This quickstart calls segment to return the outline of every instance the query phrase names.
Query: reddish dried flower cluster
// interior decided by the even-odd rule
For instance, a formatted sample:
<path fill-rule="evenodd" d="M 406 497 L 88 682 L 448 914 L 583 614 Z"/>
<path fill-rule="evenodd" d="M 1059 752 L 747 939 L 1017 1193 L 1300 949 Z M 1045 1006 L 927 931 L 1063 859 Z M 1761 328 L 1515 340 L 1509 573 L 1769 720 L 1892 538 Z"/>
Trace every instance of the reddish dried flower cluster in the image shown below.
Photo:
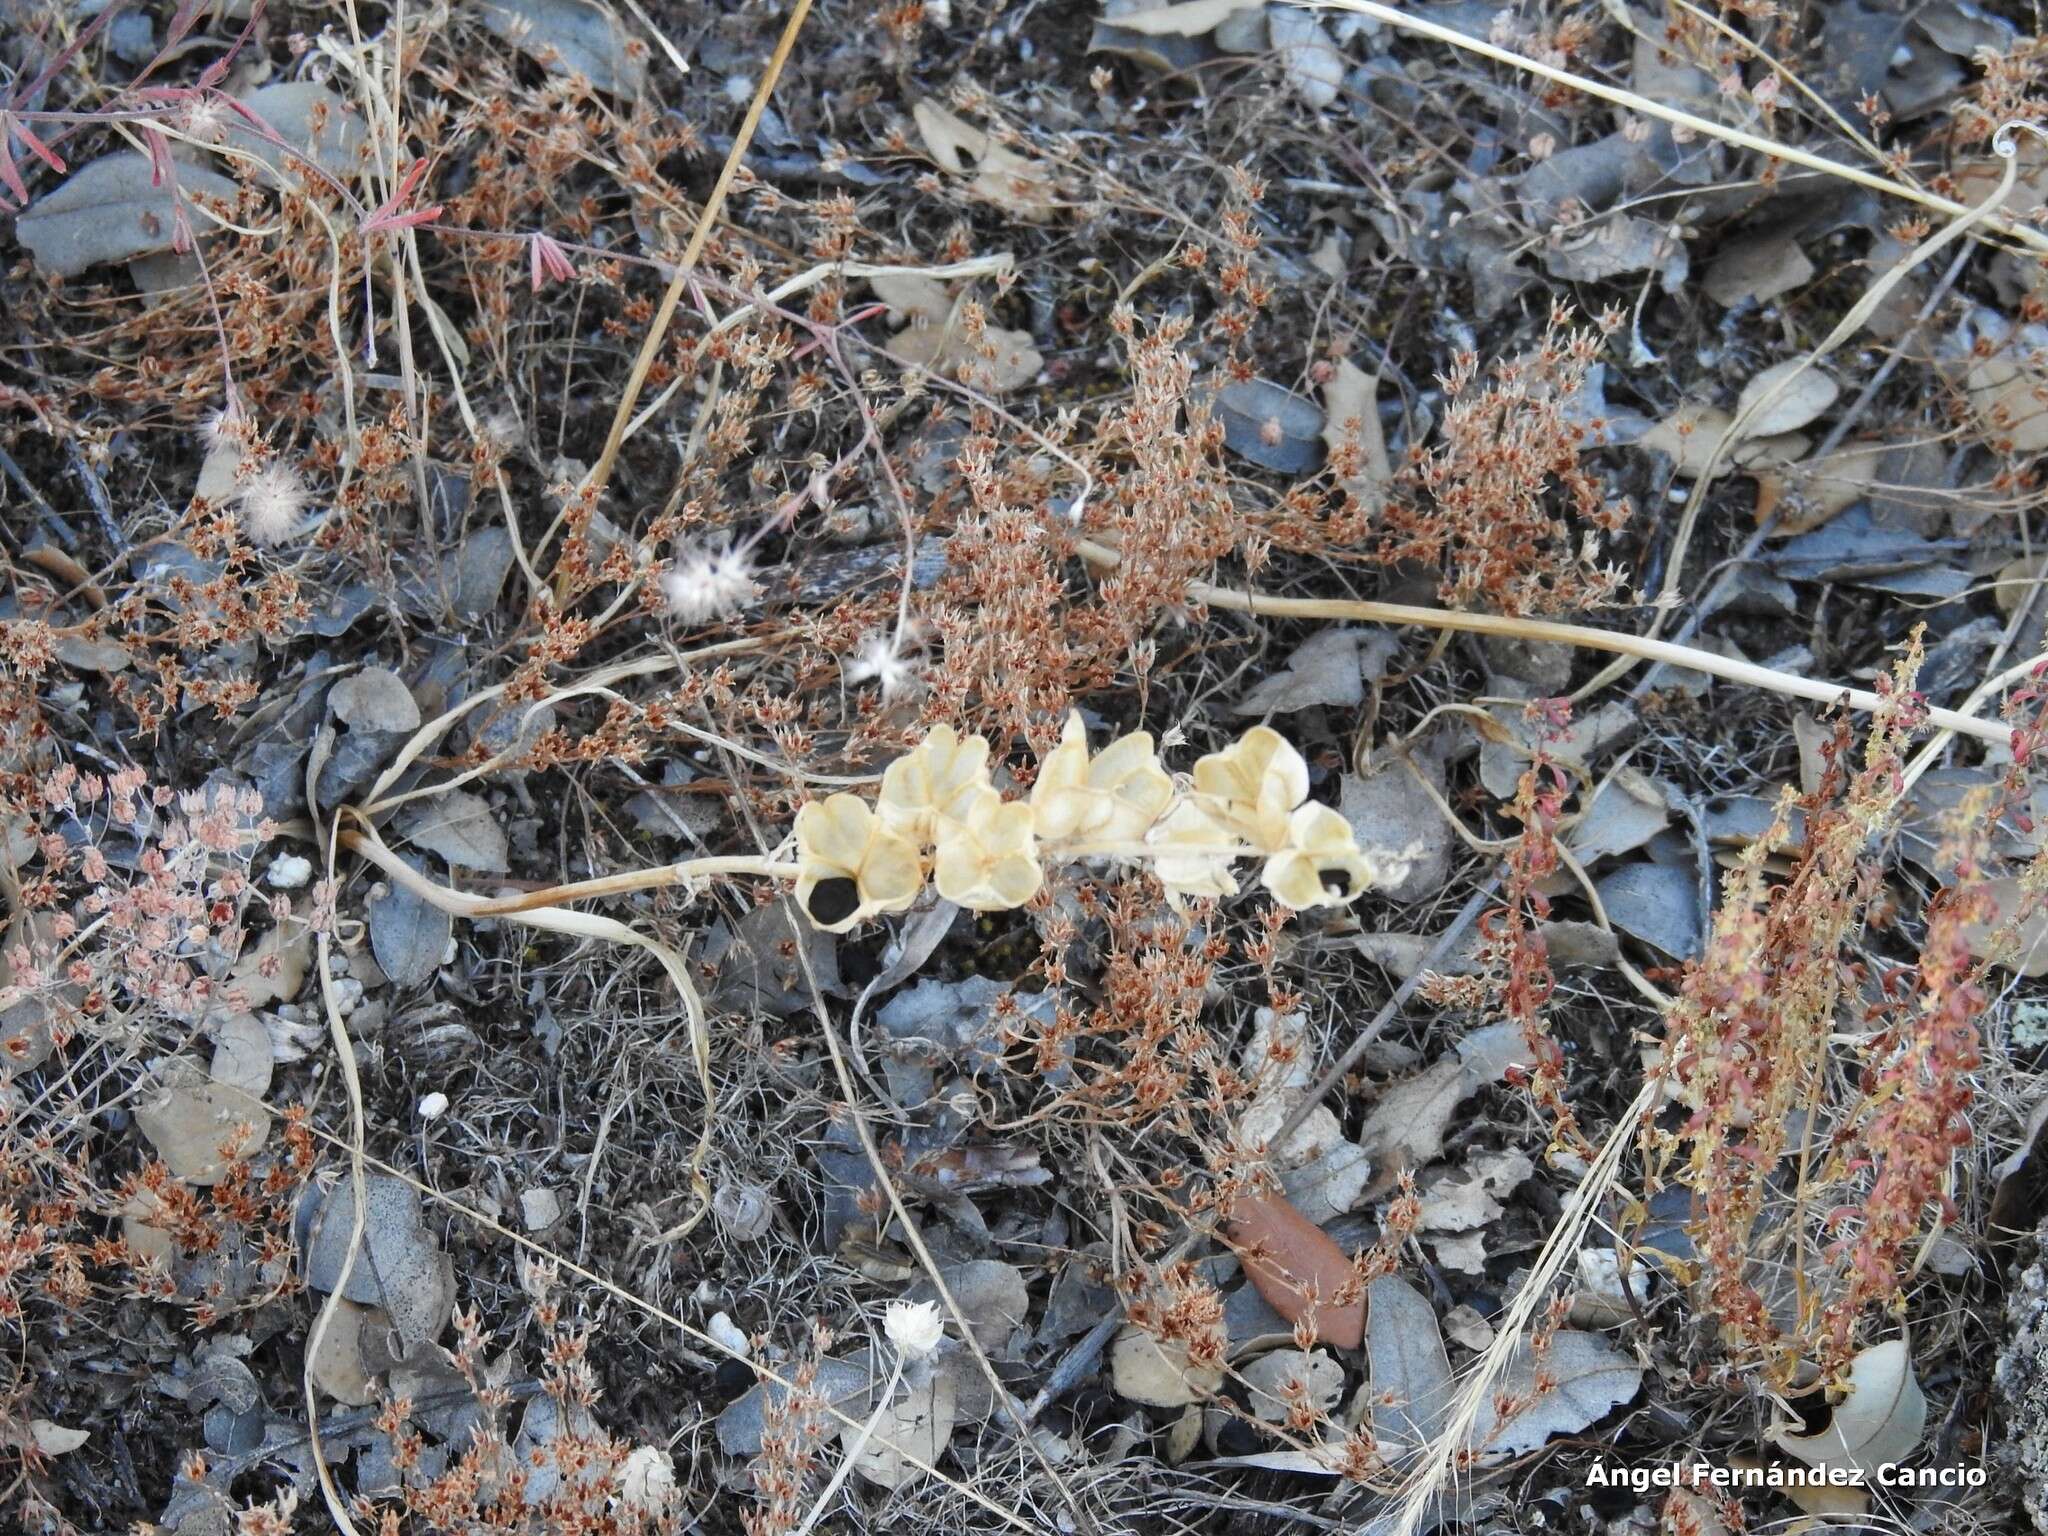
<path fill-rule="evenodd" d="M 1438 445 L 1418 453 L 1386 515 L 1377 557 L 1390 563 L 1413 561 L 1442 570 L 1440 597 L 1449 606 L 1514 614 L 1546 614 L 1590 608 L 1609 601 L 1621 588 L 1624 573 L 1602 562 L 1602 536 L 1616 533 L 1633 514 L 1628 500 L 1610 500 L 1599 476 L 1579 462 L 1602 424 L 1579 414 L 1576 401 L 1600 352 L 1600 332 L 1572 328 L 1568 311 L 1558 307 L 1536 349 L 1524 356 L 1497 364 L 1482 387 L 1477 356 L 1462 353 L 1442 382 L 1449 400 Z"/>
<path fill-rule="evenodd" d="M 1543 757 L 1541 751 L 1520 778 L 1510 815 L 1523 826 L 1504 859 L 1502 904 L 1481 917 L 1480 926 L 1492 987 L 1503 1014 L 1518 1026 L 1534 1063 L 1526 1079 L 1534 1101 L 1551 1118 L 1553 1144 L 1587 1156 L 1591 1151 L 1579 1129 L 1575 1113 L 1566 1100 L 1565 1054 L 1548 1026 L 1546 1008 L 1555 984 L 1541 927 L 1551 911 L 1542 886 L 1561 867 L 1555 834 L 1569 787 L 1563 772 Z M 1543 718 L 1554 731 L 1565 723 L 1562 710 L 1540 715 L 1541 705 L 1530 706 L 1531 721 Z"/>

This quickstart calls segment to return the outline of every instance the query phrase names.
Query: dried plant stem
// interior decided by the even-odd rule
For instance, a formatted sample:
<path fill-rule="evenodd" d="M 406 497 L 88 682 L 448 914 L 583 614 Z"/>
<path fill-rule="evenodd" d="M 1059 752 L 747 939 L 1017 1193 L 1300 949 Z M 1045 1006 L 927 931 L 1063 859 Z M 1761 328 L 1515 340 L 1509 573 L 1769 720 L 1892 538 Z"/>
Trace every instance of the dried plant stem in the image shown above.
<path fill-rule="evenodd" d="M 1548 1298 L 1551 1285 L 1577 1251 L 1598 1206 L 1613 1185 L 1626 1149 L 1634 1142 L 1643 1118 L 1660 1102 L 1664 1082 L 1654 1076 L 1646 1081 L 1629 1107 L 1623 1111 L 1569 1201 L 1512 1302 L 1495 1322 L 1496 1336 L 1460 1386 L 1440 1432 L 1425 1449 L 1423 1463 L 1413 1472 L 1399 1505 L 1392 1536 L 1414 1536 L 1427 1525 L 1429 1515 L 1458 1469 L 1466 1464 L 1466 1453 L 1484 1450 L 1468 1443 L 1521 1347 L 1523 1335 Z"/>
<path fill-rule="evenodd" d="M 1951 217 L 1970 213 L 1969 206 L 1869 171 L 1728 126 L 1638 94 L 1539 61 L 1374 0 L 1290 0 L 1309 8 L 1341 9 L 1364 15 L 1401 30 L 1437 41 L 1640 114 L 1774 159 L 1875 190 Z M 2004 218 L 1992 221 L 1998 232 L 2037 251 L 2048 252 L 2048 235 Z"/>
<path fill-rule="evenodd" d="M 367 1207 L 366 1148 L 366 1114 L 356 1055 L 336 999 L 332 972 L 330 934 L 323 929 L 315 937 L 315 955 L 321 999 L 347 1102 L 351 1225 L 339 1272 L 315 1316 L 307 1337 L 301 1383 L 307 1410 L 309 1442 L 318 1483 L 332 1519 L 343 1536 L 359 1536 L 328 1462 L 321 1436 L 314 1365 L 350 1276 L 358 1262 L 364 1238 Z M 328 823 L 325 840 L 326 876 L 331 883 L 335 878 L 335 823 Z"/>
<path fill-rule="evenodd" d="M 1292 598 L 1238 591 L 1199 581 L 1188 583 L 1187 599 L 1210 607 L 1289 619 L 1334 619 L 1514 637 L 1612 653 L 1705 673 L 1725 680 L 1823 704 L 1842 704 L 1869 713 L 1884 702 L 1877 694 L 1721 656 L 1714 652 L 1623 632 L 1552 621 L 1355 599 Z M 2011 746 L 2010 728 L 1953 710 L 1930 708 L 1926 717 L 1936 727 L 2002 747 Z M 1118 551 L 1090 540 L 1078 540 L 1077 553 L 1091 565 L 1111 570 L 1122 564 Z"/>
<path fill-rule="evenodd" d="M 811 0 L 796 0 L 788 20 L 760 80 L 722 168 L 649 327 L 617 405 L 606 442 L 582 489 L 582 494 L 594 502 L 608 484 L 634 414 L 634 408 L 684 292 L 723 209 L 724 203 L 771 95 L 810 10 Z"/>

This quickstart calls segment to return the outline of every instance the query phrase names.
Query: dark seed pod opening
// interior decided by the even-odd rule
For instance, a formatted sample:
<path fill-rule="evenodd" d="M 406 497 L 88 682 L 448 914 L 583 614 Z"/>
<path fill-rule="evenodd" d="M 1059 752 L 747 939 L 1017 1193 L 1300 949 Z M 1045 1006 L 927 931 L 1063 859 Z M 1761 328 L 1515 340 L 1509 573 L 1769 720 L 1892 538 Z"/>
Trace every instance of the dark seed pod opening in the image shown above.
<path fill-rule="evenodd" d="M 854 880 L 844 877 L 834 877 L 817 883 L 810 892 L 807 904 L 809 915 L 819 924 L 833 924 L 844 920 L 855 912 L 860 904 L 858 888 Z"/>

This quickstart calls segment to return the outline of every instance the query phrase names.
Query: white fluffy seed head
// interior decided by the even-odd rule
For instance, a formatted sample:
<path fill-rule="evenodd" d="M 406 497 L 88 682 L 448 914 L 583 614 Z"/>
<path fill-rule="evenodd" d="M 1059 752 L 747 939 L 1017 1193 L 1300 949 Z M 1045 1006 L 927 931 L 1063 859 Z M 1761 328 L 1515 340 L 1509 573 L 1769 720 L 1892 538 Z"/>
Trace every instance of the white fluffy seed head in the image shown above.
<path fill-rule="evenodd" d="M 876 633 L 863 638 L 853 656 L 843 663 L 843 674 L 848 684 L 856 686 L 870 680 L 876 681 L 884 698 L 890 699 L 907 692 L 916 684 L 918 669 L 916 661 L 902 653 L 894 635 Z"/>
<path fill-rule="evenodd" d="M 283 542 L 296 532 L 308 500 L 308 493 L 296 473 L 287 465 L 274 461 L 257 472 L 242 488 L 240 494 L 240 521 L 246 535 L 257 544 L 273 545 Z"/>
<path fill-rule="evenodd" d="M 744 549 L 729 546 L 715 549 L 688 547 L 679 549 L 660 583 L 670 611 L 683 624 L 699 624 L 738 613 L 759 597 L 759 585 L 753 580 L 749 557 Z"/>
<path fill-rule="evenodd" d="M 884 1316 L 884 1330 L 890 1341 L 907 1360 L 919 1360 L 931 1355 L 938 1347 L 944 1336 L 944 1320 L 938 1304 L 933 1301 L 917 1302 L 895 1301 L 888 1304 Z"/>

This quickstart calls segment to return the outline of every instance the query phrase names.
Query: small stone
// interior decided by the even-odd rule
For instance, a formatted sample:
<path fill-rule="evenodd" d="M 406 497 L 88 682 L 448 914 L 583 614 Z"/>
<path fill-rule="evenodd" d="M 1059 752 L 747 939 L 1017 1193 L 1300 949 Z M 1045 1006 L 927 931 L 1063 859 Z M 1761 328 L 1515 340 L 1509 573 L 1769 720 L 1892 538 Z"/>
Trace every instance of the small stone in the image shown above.
<path fill-rule="evenodd" d="M 450 1106 L 450 1100 L 446 1094 L 436 1091 L 423 1096 L 418 1105 L 418 1114 L 423 1121 L 433 1121 L 446 1113 Z"/>
<path fill-rule="evenodd" d="M 529 1232 L 540 1232 L 552 1227 L 561 1217 L 561 1204 L 558 1196 L 551 1189 L 535 1188 L 521 1192 L 520 1199 L 521 1217 Z"/>
<path fill-rule="evenodd" d="M 272 860 L 265 877 L 266 883 L 278 890 L 292 890 L 304 887 L 311 879 L 313 867 L 309 860 L 301 856 L 286 854 Z"/>

